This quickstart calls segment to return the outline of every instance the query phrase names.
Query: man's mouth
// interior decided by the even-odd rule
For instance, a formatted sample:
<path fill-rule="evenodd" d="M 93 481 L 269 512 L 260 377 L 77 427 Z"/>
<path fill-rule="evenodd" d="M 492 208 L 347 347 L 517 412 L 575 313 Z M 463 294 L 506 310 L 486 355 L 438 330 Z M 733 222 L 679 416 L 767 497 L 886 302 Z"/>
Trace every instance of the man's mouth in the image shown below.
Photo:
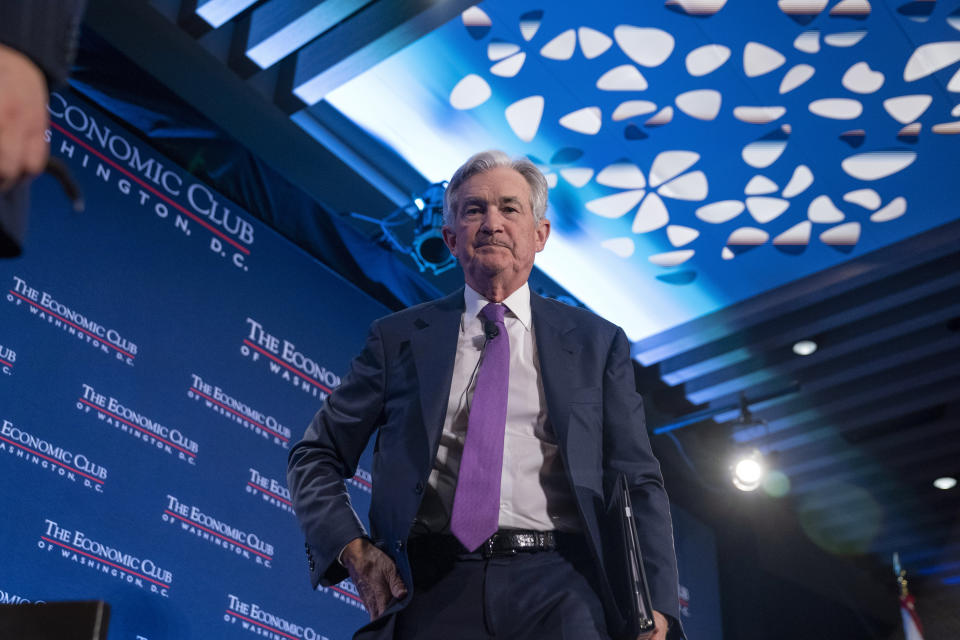
<path fill-rule="evenodd" d="M 490 246 L 499 247 L 509 249 L 511 248 L 506 244 L 493 241 L 488 241 L 486 242 L 482 242 L 475 244 L 475 248 L 479 249 L 480 248 Z"/>

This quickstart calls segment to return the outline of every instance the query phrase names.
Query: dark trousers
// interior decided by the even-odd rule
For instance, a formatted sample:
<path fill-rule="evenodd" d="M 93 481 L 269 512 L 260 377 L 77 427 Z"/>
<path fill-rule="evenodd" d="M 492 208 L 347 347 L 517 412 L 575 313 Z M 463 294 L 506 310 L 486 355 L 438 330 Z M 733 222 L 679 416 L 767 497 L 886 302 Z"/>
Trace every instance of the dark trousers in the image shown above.
<path fill-rule="evenodd" d="M 494 638 L 515 640 L 608 640 L 602 604 L 591 584 L 596 584 L 588 554 L 582 544 L 565 544 L 558 550 L 485 558 L 478 553 L 451 554 L 431 548 L 429 542 L 418 544 L 411 541 L 410 556 L 414 579 L 414 595 L 409 606 L 397 614 L 394 623 L 394 640 L 486 640 Z"/>

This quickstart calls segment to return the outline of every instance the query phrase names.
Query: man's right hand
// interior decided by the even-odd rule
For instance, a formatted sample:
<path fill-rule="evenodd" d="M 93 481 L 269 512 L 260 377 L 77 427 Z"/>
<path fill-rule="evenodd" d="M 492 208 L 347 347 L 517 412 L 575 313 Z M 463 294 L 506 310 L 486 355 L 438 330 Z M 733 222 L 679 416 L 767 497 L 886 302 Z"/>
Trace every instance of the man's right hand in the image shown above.
<path fill-rule="evenodd" d="M 370 615 L 372 620 L 380 616 L 394 598 L 399 600 L 407 596 L 407 590 L 397 571 L 396 566 L 392 559 L 365 538 L 356 538 L 346 545 L 341 555 L 342 563 L 347 569 Z"/>

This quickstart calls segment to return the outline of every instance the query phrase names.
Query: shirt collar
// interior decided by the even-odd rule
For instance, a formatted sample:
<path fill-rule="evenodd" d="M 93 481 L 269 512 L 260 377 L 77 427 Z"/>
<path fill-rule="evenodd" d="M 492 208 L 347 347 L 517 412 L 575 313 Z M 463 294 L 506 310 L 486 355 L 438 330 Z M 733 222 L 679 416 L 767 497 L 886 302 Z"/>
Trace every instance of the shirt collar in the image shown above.
<path fill-rule="evenodd" d="M 518 319 L 525 330 L 529 331 L 531 327 L 530 291 L 527 281 L 503 301 L 509 312 Z M 490 302 L 474 290 L 467 283 L 464 290 L 465 309 L 463 321 L 463 332 L 474 332 L 474 325 L 481 325 L 479 318 L 480 311 Z"/>

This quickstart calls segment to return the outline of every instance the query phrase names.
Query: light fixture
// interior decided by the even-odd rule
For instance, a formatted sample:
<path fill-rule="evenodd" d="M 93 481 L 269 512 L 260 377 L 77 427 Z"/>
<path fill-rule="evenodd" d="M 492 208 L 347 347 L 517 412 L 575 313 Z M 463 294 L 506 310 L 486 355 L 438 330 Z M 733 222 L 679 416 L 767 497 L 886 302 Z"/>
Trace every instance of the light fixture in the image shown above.
<path fill-rule="evenodd" d="M 794 353 L 801 356 L 805 356 L 813 354 L 818 348 L 817 343 L 812 340 L 807 339 L 798 341 L 793 345 L 792 349 Z"/>
<path fill-rule="evenodd" d="M 943 476 L 945 477 L 940 477 L 933 481 L 933 485 L 937 488 L 943 490 L 949 490 L 957 485 L 957 479 L 953 477 L 949 476 Z"/>
<path fill-rule="evenodd" d="M 755 490 L 760 487 L 766 472 L 766 467 L 762 455 L 758 450 L 754 449 L 748 453 L 739 457 L 732 466 L 732 474 L 731 478 L 734 485 L 737 489 L 747 492 Z"/>
<path fill-rule="evenodd" d="M 385 247 L 409 257 L 421 272 L 429 271 L 436 275 L 456 266 L 456 260 L 450 253 L 443 239 L 441 230 L 443 225 L 443 200 L 446 182 L 430 185 L 422 194 L 412 197 L 409 203 L 399 207 L 388 215 L 380 219 L 357 213 L 350 213 L 351 217 L 373 223 L 381 229 L 375 240 Z"/>

